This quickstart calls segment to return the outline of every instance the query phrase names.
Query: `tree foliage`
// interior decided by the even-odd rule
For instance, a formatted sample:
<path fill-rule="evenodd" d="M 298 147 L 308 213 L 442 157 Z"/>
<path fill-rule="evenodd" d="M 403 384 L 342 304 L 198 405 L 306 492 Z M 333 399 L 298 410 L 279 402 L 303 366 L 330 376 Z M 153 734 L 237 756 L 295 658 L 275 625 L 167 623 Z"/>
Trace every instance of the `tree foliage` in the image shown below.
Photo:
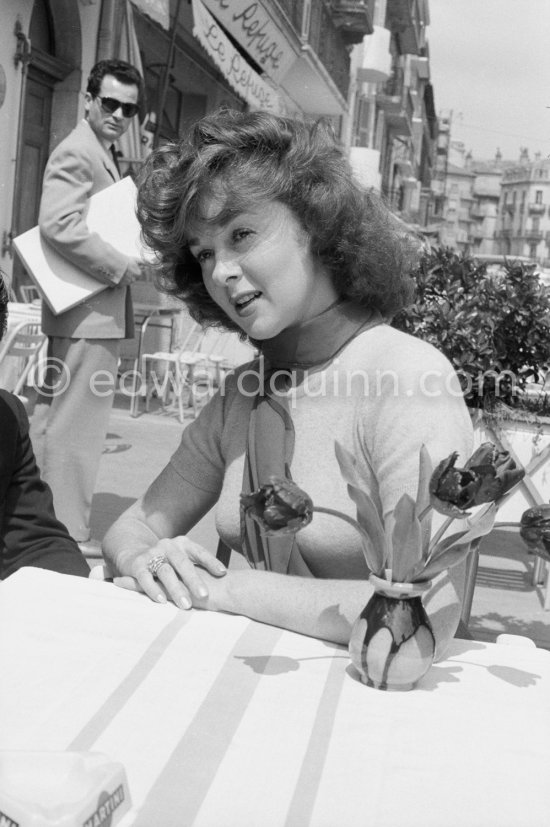
<path fill-rule="evenodd" d="M 485 264 L 466 254 L 459 254 L 449 248 L 431 248 L 413 275 L 416 285 L 414 303 L 396 316 L 393 322 L 395 327 L 430 342 L 445 354 L 458 372 L 468 406 L 492 410 L 498 401 L 515 408 L 522 405 L 522 392 L 527 382 L 541 379 L 550 364 L 550 296 L 532 267 L 510 259 L 498 274 L 489 274 Z"/>

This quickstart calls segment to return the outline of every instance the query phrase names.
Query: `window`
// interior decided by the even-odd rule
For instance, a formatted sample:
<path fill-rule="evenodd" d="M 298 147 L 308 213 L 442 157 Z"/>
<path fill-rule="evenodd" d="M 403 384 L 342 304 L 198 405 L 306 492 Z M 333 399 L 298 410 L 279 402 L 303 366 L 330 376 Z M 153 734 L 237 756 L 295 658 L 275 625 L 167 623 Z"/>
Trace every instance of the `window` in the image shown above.
<path fill-rule="evenodd" d="M 532 230 L 535 231 L 539 231 L 540 229 L 540 218 L 535 216 L 532 220 Z"/>
<path fill-rule="evenodd" d="M 535 202 L 537 204 L 541 204 L 543 203 L 542 199 L 543 195 L 543 191 L 542 190 L 538 190 L 536 191 Z"/>

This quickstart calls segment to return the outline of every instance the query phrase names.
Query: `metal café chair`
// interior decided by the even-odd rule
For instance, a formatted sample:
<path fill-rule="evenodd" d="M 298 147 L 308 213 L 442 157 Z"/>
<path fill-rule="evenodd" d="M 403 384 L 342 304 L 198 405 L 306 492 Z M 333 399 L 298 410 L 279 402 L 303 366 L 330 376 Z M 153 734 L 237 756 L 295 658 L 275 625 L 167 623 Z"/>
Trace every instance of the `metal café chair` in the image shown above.
<path fill-rule="evenodd" d="M 6 339 L 0 345 L 0 367 L 4 366 L 9 358 L 20 361 L 14 363 L 18 366 L 13 372 L 15 379 L 6 389 L 17 395 L 21 393 L 33 368 L 38 364 L 42 350 L 46 345 L 47 337 L 42 331 L 39 323 L 22 321 L 8 332 Z"/>
<path fill-rule="evenodd" d="M 38 289 L 35 285 L 20 285 L 19 290 L 22 301 L 29 304 L 37 300 L 41 299 L 40 293 Z"/>
<path fill-rule="evenodd" d="M 195 322 L 182 344 L 172 352 L 160 351 L 142 354 L 141 374 L 145 384 L 145 409 L 148 411 L 156 377 L 154 366 L 158 366 L 163 374 L 161 386 L 156 388 L 164 408 L 170 405 L 177 405 L 180 422 L 184 423 L 184 410 L 186 406 L 192 409 L 193 416 L 197 415 L 201 402 L 207 401 L 221 384 L 226 373 L 241 364 L 254 358 L 256 351 L 252 346 L 240 340 L 238 334 L 214 328 L 201 329 Z M 172 400 L 168 401 L 170 395 Z"/>

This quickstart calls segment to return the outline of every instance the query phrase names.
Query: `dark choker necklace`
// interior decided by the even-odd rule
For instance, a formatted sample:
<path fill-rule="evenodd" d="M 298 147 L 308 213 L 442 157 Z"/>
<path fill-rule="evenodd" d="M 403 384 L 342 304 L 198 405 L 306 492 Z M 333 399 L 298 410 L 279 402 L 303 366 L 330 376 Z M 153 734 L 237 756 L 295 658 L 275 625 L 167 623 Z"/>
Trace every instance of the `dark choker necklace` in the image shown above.
<path fill-rule="evenodd" d="M 354 338 L 366 329 L 382 322 L 379 314 L 345 300 L 338 300 L 322 312 L 305 322 L 286 329 L 271 339 L 254 342 L 272 367 L 306 369 L 324 364 L 332 359 Z"/>

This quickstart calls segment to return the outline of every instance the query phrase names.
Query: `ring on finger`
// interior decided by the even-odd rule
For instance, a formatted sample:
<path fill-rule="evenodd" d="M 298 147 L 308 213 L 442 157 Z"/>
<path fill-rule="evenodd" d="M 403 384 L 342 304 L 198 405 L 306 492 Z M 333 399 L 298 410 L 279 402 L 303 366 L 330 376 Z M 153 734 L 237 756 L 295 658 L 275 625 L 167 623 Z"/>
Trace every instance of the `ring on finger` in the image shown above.
<path fill-rule="evenodd" d="M 161 566 L 168 562 L 166 555 L 162 554 L 161 555 L 157 555 L 150 559 L 147 565 L 147 569 L 153 577 L 156 577 Z"/>

